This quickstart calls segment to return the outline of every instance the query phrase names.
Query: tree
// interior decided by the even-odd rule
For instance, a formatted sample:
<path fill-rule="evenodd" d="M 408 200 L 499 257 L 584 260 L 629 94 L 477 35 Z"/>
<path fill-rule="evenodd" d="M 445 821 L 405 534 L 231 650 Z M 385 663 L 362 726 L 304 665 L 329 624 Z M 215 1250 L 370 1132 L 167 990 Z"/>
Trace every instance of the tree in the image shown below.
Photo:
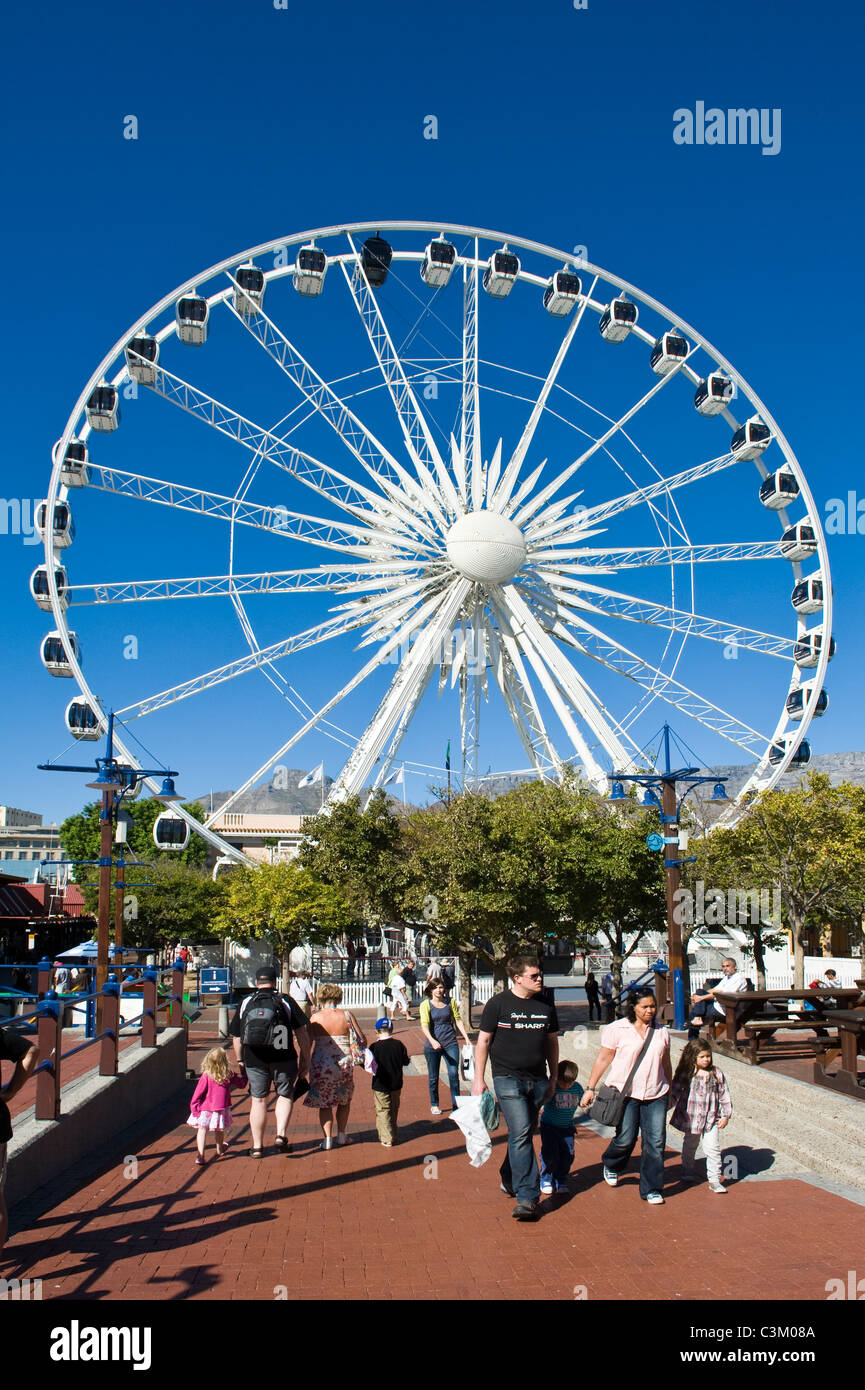
<path fill-rule="evenodd" d="M 186 865 L 205 865 L 209 848 L 205 841 L 195 833 L 191 833 L 188 846 L 182 851 L 159 851 L 153 840 L 153 826 L 158 815 L 167 809 L 165 804 L 154 797 L 135 801 L 123 800 L 122 809 L 132 818 L 127 830 L 127 851 L 124 857 L 144 862 L 153 860 L 163 854 L 170 854 L 172 859 Z M 97 860 L 100 854 L 100 802 L 87 803 L 81 812 L 67 818 L 60 827 L 60 841 L 67 858 L 78 861 Z M 184 810 L 203 823 L 205 817 L 204 807 L 198 802 L 184 804 Z M 82 866 L 81 871 L 75 869 L 76 881 L 81 882 L 86 873 Z"/>
<path fill-rule="evenodd" d="M 675 911 L 681 912 L 683 949 L 699 925 L 728 925 L 737 927 L 749 940 L 750 946 L 746 953 L 754 957 L 757 990 L 766 990 L 765 951 L 782 948 L 788 940 L 780 919 L 772 920 L 768 891 L 755 894 L 742 891 L 740 885 L 741 871 L 734 842 L 722 830 L 690 844 L 697 862 L 688 866 L 687 882 Z"/>
<path fill-rule="evenodd" d="M 822 927 L 828 920 L 860 915 L 865 901 L 865 788 L 846 783 L 833 787 L 828 776 L 813 772 L 793 790 L 768 792 L 758 800 L 745 818 L 732 830 L 718 830 L 711 836 L 713 863 L 721 873 L 750 895 L 779 886 L 784 921 L 792 937 L 795 989 L 804 987 L 805 938 L 809 927 Z"/>
<path fill-rule="evenodd" d="M 400 902 L 406 880 L 401 821 L 393 812 L 386 794 L 379 788 L 362 811 L 357 795 L 335 805 L 329 812 L 307 820 L 304 825 L 305 840 L 298 861 L 322 882 L 338 889 L 357 917 L 389 922 L 401 920 Z"/>
<path fill-rule="evenodd" d="M 280 963 L 284 989 L 289 985 L 289 959 L 292 949 L 306 943 L 324 945 L 351 922 L 351 910 L 344 897 L 331 885 L 323 883 L 295 860 L 270 865 L 239 866 L 226 878 L 223 902 L 215 920 L 215 926 L 222 934 L 245 944 L 251 938 L 264 939 L 270 942 Z"/>
<path fill-rule="evenodd" d="M 214 883 L 206 869 L 184 864 L 166 856 L 145 865 L 128 866 L 126 875 L 129 885 L 124 892 L 124 941 L 129 945 L 164 946 L 179 941 L 201 942 L 218 934 L 217 920 L 224 894 L 224 880 Z M 98 895 L 96 887 L 85 888 L 85 898 L 96 906 Z"/>
<path fill-rule="evenodd" d="M 405 897 L 405 911 L 417 913 L 432 903 L 436 912 L 431 924 L 438 947 L 458 952 L 464 976 L 474 954 L 491 963 L 497 988 L 504 987 L 507 956 L 523 950 L 538 950 L 545 936 L 555 933 L 585 939 L 600 933 L 611 943 L 616 976 L 621 979 L 621 964 L 637 943 L 624 950 L 624 935 L 663 925 L 664 895 L 658 860 L 645 846 L 645 816 L 630 824 L 613 817 L 589 788 L 572 780 L 562 785 L 540 781 L 525 784 L 494 800 L 471 792 L 455 797 L 449 806 L 434 806 L 409 816 L 404 829 L 409 848 L 409 882 Z"/>

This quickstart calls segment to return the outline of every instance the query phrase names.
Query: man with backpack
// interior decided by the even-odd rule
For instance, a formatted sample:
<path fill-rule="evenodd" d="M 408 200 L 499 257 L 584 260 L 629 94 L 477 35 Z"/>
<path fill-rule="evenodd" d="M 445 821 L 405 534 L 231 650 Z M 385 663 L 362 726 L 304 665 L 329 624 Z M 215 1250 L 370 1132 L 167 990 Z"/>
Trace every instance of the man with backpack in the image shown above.
<path fill-rule="evenodd" d="M 250 1088 L 250 1129 L 252 1145 L 248 1153 L 254 1158 L 262 1158 L 268 1095 L 273 1081 L 277 1096 L 275 1111 L 277 1152 L 287 1153 L 289 1149 L 286 1132 L 290 1118 L 296 1083 L 308 1076 L 310 1056 L 309 1022 L 295 1001 L 276 992 L 277 971 L 272 967 L 262 966 L 256 973 L 256 991 L 244 999 L 236 1010 L 229 1027 L 236 1059 L 245 1069 Z M 295 1049 L 293 1034 L 297 1037 L 299 1060 Z"/>

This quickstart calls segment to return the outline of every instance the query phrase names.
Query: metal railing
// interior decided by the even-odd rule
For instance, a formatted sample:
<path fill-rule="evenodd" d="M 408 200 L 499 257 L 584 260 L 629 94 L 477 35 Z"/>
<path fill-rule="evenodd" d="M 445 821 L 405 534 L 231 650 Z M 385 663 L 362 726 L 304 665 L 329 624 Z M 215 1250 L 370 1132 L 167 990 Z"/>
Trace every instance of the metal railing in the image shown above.
<path fill-rule="evenodd" d="M 102 989 L 88 994 L 76 992 L 61 995 L 49 988 L 52 970 L 51 961 L 43 960 L 38 965 L 36 1008 L 32 1013 L 15 1016 L 15 1026 L 35 1021 L 40 1060 L 34 1071 L 36 1090 L 34 1116 L 36 1120 L 56 1120 L 60 1118 L 63 1062 L 99 1043 L 98 1075 L 105 1077 L 117 1076 L 120 1036 L 122 1029 L 140 1022 L 142 1048 L 156 1048 L 160 1013 L 166 1011 L 165 1027 L 183 1027 L 183 968 L 172 967 L 172 985 L 168 995 L 161 1003 L 158 998 L 160 971 L 146 968 L 141 977 L 142 1011 L 135 1019 L 120 1020 L 120 985 L 114 975 L 110 975 Z M 69 1005 L 96 1004 L 101 1001 L 101 1030 L 65 1053 L 62 1049 L 63 1017 Z M 17 999 L 34 999 L 15 991 Z"/>

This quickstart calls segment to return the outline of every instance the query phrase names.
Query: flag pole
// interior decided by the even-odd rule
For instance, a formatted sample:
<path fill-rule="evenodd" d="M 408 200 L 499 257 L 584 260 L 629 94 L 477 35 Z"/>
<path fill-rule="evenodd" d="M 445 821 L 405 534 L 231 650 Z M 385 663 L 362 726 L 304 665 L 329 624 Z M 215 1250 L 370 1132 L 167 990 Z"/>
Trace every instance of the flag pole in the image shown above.
<path fill-rule="evenodd" d="M 402 796 L 403 806 L 405 810 L 406 804 L 405 774 L 405 763 L 402 766 Z"/>

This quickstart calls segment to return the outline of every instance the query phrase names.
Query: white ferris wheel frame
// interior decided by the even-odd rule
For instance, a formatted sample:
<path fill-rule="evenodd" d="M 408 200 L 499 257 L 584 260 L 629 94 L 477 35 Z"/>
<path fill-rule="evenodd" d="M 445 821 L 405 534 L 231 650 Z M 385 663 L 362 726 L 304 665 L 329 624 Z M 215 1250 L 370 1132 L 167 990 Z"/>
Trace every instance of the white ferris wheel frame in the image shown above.
<path fill-rule="evenodd" d="M 784 707 L 772 735 L 768 738 L 753 731 L 756 746 L 765 745 L 765 752 L 732 805 L 714 825 L 734 825 L 756 795 L 769 791 L 785 774 L 801 741 L 804 739 L 817 705 L 830 657 L 830 636 L 832 631 L 832 584 L 827 547 L 819 515 L 802 468 L 792 450 L 787 438 L 761 399 L 729 361 L 691 325 L 662 304 L 627 281 L 583 259 L 553 247 L 494 230 L 447 222 L 360 221 L 304 231 L 265 242 L 221 261 L 179 285 L 140 317 L 121 336 L 100 362 L 76 401 L 54 453 L 52 472 L 47 497 L 46 517 L 50 519 L 57 501 L 66 501 L 70 490 L 61 482 L 61 467 L 69 444 L 74 435 L 86 442 L 91 427 L 86 419 L 85 406 L 93 390 L 103 380 L 119 389 L 130 378 L 123 351 L 132 338 L 149 330 L 149 326 L 183 297 L 198 292 L 198 287 L 227 274 L 229 283 L 211 294 L 202 294 L 210 309 L 223 302 L 238 317 L 230 299 L 237 287 L 233 274 L 243 264 L 268 255 L 285 254 L 285 263 L 263 272 L 266 283 L 293 274 L 295 265 L 288 262 L 287 252 L 293 247 L 347 235 L 351 250 L 334 255 L 328 253 L 328 269 L 339 265 L 352 289 L 348 266 L 354 267 L 356 282 L 360 277 L 358 252 L 352 237 L 370 233 L 421 232 L 428 236 L 441 235 L 474 239 L 474 256 L 457 255 L 454 268 L 462 267 L 465 276 L 461 429 L 467 475 L 462 482 L 465 499 L 476 507 L 480 501 L 477 480 L 481 466 L 477 425 L 478 390 L 478 336 L 472 327 L 466 333 L 465 315 L 476 314 L 479 278 L 488 260 L 480 255 L 480 241 L 490 243 L 493 249 L 502 244 L 544 257 L 560 266 L 571 267 L 595 277 L 591 289 L 581 295 L 580 304 L 510 463 L 512 477 L 511 496 L 523 497 L 526 507 L 515 516 L 519 521 L 527 507 L 537 503 L 527 479 L 515 488 L 534 426 L 545 409 L 548 394 L 580 319 L 587 308 L 600 315 L 606 303 L 591 297 L 599 282 L 647 308 L 668 325 L 667 330 L 685 335 L 693 344 L 687 358 L 676 370 L 696 385 L 702 379 L 689 363 L 693 354 L 700 348 L 712 360 L 713 370 L 723 371 L 768 427 L 783 453 L 785 466 L 791 469 L 799 486 L 799 496 L 814 531 L 819 571 L 823 575 L 823 605 L 820 618 L 824 639 L 815 668 L 808 668 L 805 679 L 811 691 L 799 722 L 792 722 Z M 273 459 L 274 446 L 283 450 L 290 460 L 289 469 L 296 478 L 306 469 L 314 471 L 317 462 L 272 432 L 260 429 L 208 395 L 190 386 L 160 366 L 162 376 L 178 383 L 172 388 L 176 403 L 206 419 L 210 411 L 208 422 L 255 450 L 265 446 L 268 458 Z M 777 542 L 726 543 L 681 546 L 635 547 L 633 553 L 612 547 L 598 553 L 616 561 L 616 569 L 630 565 L 689 563 L 693 591 L 694 565 L 699 560 L 763 558 L 780 554 Z M 195 511 L 210 511 L 213 514 L 230 516 L 233 540 L 235 522 L 245 520 L 238 514 L 238 501 L 178 484 L 167 484 L 92 464 L 87 465 L 89 474 L 99 474 L 108 491 L 143 497 L 142 484 L 151 483 L 167 495 L 149 495 L 148 498 Z M 90 688 L 70 638 L 66 604 L 60 601 L 55 579 L 55 566 L 63 562 L 53 542 L 53 527 L 45 525 L 45 562 L 49 595 L 54 620 L 70 669 L 83 697 L 89 702 L 100 720 L 100 731 L 107 727 L 107 716 Z M 687 626 L 671 624 L 666 654 L 677 631 L 685 631 L 680 655 L 689 634 L 711 636 L 714 640 L 736 641 L 745 632 L 752 639 L 746 644 L 774 655 L 790 655 L 786 648 L 793 644 L 770 634 L 756 633 L 742 626 L 683 612 L 679 616 L 688 620 Z M 441 456 L 432 441 L 421 410 L 407 412 L 411 433 L 420 456 L 426 453 L 429 475 L 434 487 L 443 492 L 455 490 L 453 477 L 442 477 Z M 512 642 L 508 644 L 507 617 L 493 602 L 499 624 L 502 624 L 496 644 L 509 645 L 511 680 L 508 692 L 502 687 L 506 705 L 516 724 L 519 718 L 532 720 L 532 713 L 521 700 L 518 675 L 525 652 Z M 156 586 L 167 582 L 178 584 L 177 596 L 225 592 L 238 589 L 236 580 L 248 581 L 279 579 L 278 571 L 259 576 L 202 576 L 198 579 L 152 581 Z M 310 718 L 296 735 L 233 795 L 232 802 L 309 729 L 326 721 L 326 715 L 348 689 L 357 686 L 381 659 L 389 644 L 379 648 L 378 654 L 357 674 L 343 692 Z M 596 586 L 596 598 L 607 597 L 609 613 L 650 621 L 652 612 L 676 615 L 677 610 L 628 595 L 617 595 Z M 389 386 L 399 387 L 402 366 L 381 322 L 366 325 L 378 363 Z M 650 501 L 652 496 L 665 496 L 670 501 L 671 483 L 676 487 L 736 462 L 738 459 L 714 459 L 667 480 L 660 476 L 657 484 L 635 489 L 641 500 Z M 250 641 L 251 657 L 227 664 L 221 671 L 237 674 L 244 669 L 263 669 L 277 657 L 304 646 L 305 633 L 261 652 Z M 597 629 L 594 637 L 597 658 L 610 668 L 631 675 L 642 660 L 620 644 L 609 640 Z M 285 572 L 284 583 L 290 574 L 298 581 L 287 587 L 330 590 L 340 581 L 340 565 Z M 335 544 L 333 537 L 343 538 L 358 530 L 343 523 L 327 523 L 315 533 L 315 524 L 301 513 L 291 513 L 300 529 L 298 534 L 324 545 Z M 239 862 L 255 863 L 204 824 L 203 826 L 178 805 L 175 810 L 191 828 L 221 853 Z M 675 373 L 660 378 L 622 419 L 592 443 L 576 465 L 604 446 L 609 438 L 618 432 L 625 434 L 626 423 Z M 401 736 L 427 682 L 418 690 L 417 687 L 398 712 L 397 734 L 393 740 L 386 767 L 383 767 L 376 780 L 380 786 L 386 776 Z M 341 481 L 335 469 L 328 480 L 331 497 L 339 503 L 362 501 L 363 486 L 345 477 Z M 420 480 L 410 479 L 406 469 L 402 481 L 411 483 L 414 499 L 426 503 L 426 510 L 412 519 L 421 532 L 433 513 L 428 496 L 424 498 L 424 477 L 420 469 Z M 262 344 L 278 361 L 281 345 L 288 342 L 261 310 L 258 317 L 266 322 L 265 335 L 270 337 L 270 346 Z M 539 660 L 535 673 L 555 708 L 564 704 L 558 694 L 558 681 L 547 684 L 542 674 Z M 114 741 L 118 754 L 133 767 L 142 766 L 116 729 Z M 423 261 L 424 250 L 393 250 L 393 264 Z M 128 598 L 145 598 L 148 581 L 130 581 L 127 585 L 116 584 L 115 589 L 129 589 Z M 443 630 L 464 601 L 470 585 L 459 589 L 460 598 L 447 604 L 448 621 L 440 620 L 437 627 Z M 616 501 L 586 509 L 595 521 L 616 513 Z M 543 290 L 549 281 L 521 267 L 516 277 Z M 666 678 L 668 688 L 665 693 L 663 685 L 647 687 L 651 698 L 668 699 L 674 685 L 688 689 Z M 152 334 L 158 343 L 177 333 L 174 317 Z M 651 346 L 657 337 L 637 323 L 630 330 L 630 335 Z M 338 617 L 318 625 L 317 629 L 349 630 L 354 624 Z M 565 666 L 569 666 L 551 636 L 544 660 L 554 663 L 557 657 Z M 768 763 L 769 750 L 785 739 L 783 756 L 774 767 Z M 540 495 L 549 499 L 562 485 L 563 475 L 561 473 L 546 486 Z M 796 612 L 797 637 L 801 639 L 808 631 L 806 615 Z M 251 516 L 258 515 L 254 524 L 262 524 L 261 514 L 269 509 L 255 504 L 245 504 Z M 720 414 L 735 431 L 740 423 L 728 406 Z M 770 474 L 761 457 L 753 459 L 761 480 Z M 799 560 L 789 562 L 796 583 L 803 577 Z M 477 734 L 478 704 L 469 710 L 474 736 Z M 782 530 L 790 525 L 786 509 L 777 509 Z M 143 779 L 156 797 L 161 789 L 153 778 Z M 198 690 L 206 676 L 183 684 Z M 146 704 L 149 709 L 158 707 L 157 700 L 133 708 L 142 713 Z M 586 631 L 581 623 L 580 641 L 592 637 L 592 630 Z M 592 553 L 583 547 L 579 553 L 584 563 Z M 703 701 L 705 714 L 720 709 Z M 706 726 L 726 735 L 717 721 Z M 561 765 L 554 750 L 551 762 L 558 771 Z M 121 362 L 113 377 L 107 375 L 119 358 Z M 731 724 L 746 730 L 749 727 L 731 718 Z M 107 586 L 91 585 L 77 587 L 98 590 Z M 373 299 L 364 279 L 360 287 Z M 569 667 L 577 686 L 581 683 L 573 668 Z M 687 711 L 702 722 L 706 721 L 692 709 Z M 791 682 L 790 691 L 802 684 L 802 680 Z M 310 386 L 317 376 L 313 369 L 307 385 Z M 268 584 L 267 592 L 284 592 Z M 687 691 L 699 704 L 701 697 Z M 643 707 L 645 696 L 638 702 L 637 709 Z M 362 306 L 355 299 L 360 314 L 363 317 Z M 567 552 L 556 552 L 559 561 Z M 225 581 L 230 581 L 226 588 L 217 587 Z M 384 744 L 393 723 L 385 731 Z M 660 675 L 650 664 L 646 669 Z M 504 479 L 499 480 L 499 491 L 504 486 Z M 251 586 L 247 592 L 262 592 Z M 325 395 L 331 388 L 326 382 Z"/>

